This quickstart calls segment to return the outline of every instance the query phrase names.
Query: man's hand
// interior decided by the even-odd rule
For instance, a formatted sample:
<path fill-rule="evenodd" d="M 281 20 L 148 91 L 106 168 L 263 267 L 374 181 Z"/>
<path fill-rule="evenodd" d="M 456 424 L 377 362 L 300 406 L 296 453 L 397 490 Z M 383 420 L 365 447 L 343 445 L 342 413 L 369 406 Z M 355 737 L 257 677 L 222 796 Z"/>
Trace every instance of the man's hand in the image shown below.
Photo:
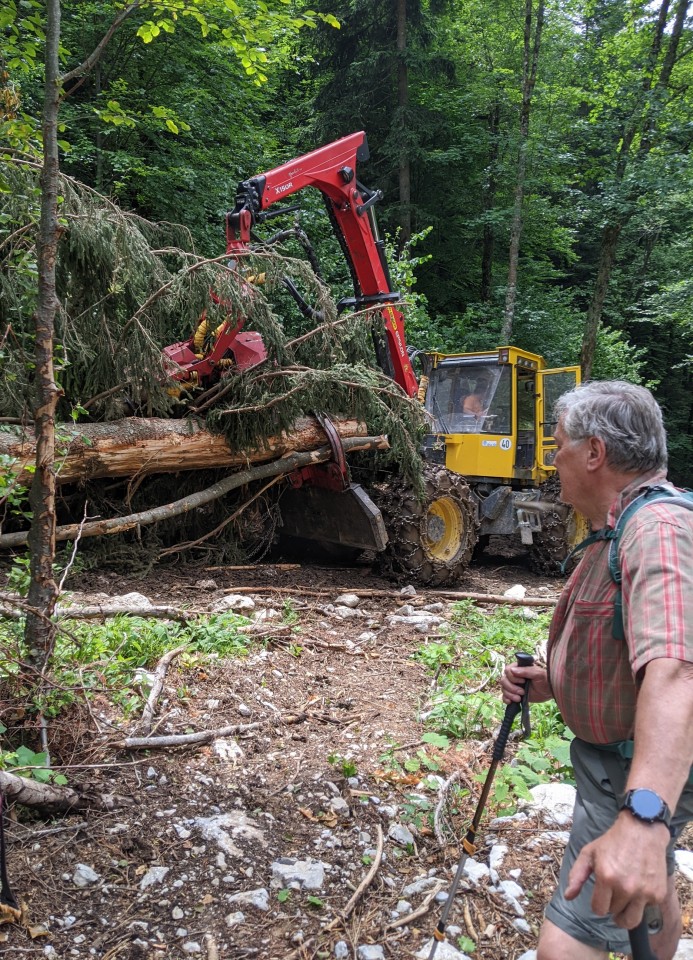
<path fill-rule="evenodd" d="M 503 694 L 503 700 L 506 704 L 520 701 L 524 692 L 523 681 L 531 680 L 529 695 L 530 702 L 542 702 L 552 698 L 547 676 L 547 671 L 543 668 L 535 666 L 527 667 L 520 667 L 515 664 L 508 664 L 505 669 L 500 681 Z"/>
<path fill-rule="evenodd" d="M 611 914 L 618 927 L 633 929 L 641 922 L 647 904 L 662 904 L 667 894 L 666 848 L 670 838 L 668 828 L 662 823 L 649 824 L 638 821 L 628 811 L 620 812 L 614 824 L 602 837 L 583 847 L 571 870 L 565 893 L 566 899 L 571 900 L 577 897 L 587 879 L 593 874 L 595 883 L 591 904 L 594 913 L 601 916 Z"/>

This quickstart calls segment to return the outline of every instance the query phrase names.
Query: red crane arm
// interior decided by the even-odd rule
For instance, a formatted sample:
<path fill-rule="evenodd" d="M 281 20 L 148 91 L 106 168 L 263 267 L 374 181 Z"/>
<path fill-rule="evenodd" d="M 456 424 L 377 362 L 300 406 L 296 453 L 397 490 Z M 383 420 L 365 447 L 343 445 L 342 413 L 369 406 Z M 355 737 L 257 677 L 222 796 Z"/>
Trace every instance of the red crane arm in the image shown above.
<path fill-rule="evenodd" d="M 400 297 L 392 291 L 383 243 L 379 237 L 372 207 L 383 195 L 378 191 L 371 192 L 356 180 L 357 163 L 369 159 L 366 133 L 358 132 L 295 159 L 266 173 L 242 182 L 238 187 L 235 209 L 226 216 L 227 253 L 231 255 L 242 252 L 250 242 L 252 225 L 263 220 L 263 210 L 308 186 L 318 189 L 325 197 L 350 265 L 355 288 L 355 297 L 344 305 L 358 308 L 378 305 L 384 322 L 385 342 L 375 334 L 376 350 L 381 367 L 411 396 L 416 395 L 418 386 L 407 350 L 403 314 L 394 306 Z"/>

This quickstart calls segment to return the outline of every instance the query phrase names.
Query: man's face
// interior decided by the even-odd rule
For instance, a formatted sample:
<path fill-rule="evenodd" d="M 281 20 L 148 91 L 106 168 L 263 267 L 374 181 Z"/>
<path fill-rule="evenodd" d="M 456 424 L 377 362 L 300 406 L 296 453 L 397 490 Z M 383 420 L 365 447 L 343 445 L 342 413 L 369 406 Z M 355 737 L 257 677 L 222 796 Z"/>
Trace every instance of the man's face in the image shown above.
<path fill-rule="evenodd" d="M 590 477 L 586 467 L 589 450 L 588 440 L 569 440 L 560 421 L 554 434 L 558 447 L 554 462 L 561 481 L 561 500 L 571 505 L 581 512 L 587 514 L 586 503 L 589 503 Z"/>

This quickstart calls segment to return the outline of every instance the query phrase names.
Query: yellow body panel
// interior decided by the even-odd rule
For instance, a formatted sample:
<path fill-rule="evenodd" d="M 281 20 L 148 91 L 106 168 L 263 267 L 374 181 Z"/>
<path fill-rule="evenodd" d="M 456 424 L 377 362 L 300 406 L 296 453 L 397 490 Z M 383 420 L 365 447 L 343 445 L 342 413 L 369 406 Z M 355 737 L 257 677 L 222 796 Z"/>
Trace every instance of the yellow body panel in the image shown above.
<path fill-rule="evenodd" d="M 445 464 L 448 469 L 469 478 L 482 478 L 503 483 L 517 482 L 537 486 L 554 473 L 553 458 L 555 454 L 554 424 L 548 421 L 556 398 L 581 380 L 579 367 L 548 369 L 542 356 L 514 347 L 508 346 L 485 352 L 457 354 L 430 354 L 432 364 L 430 378 L 435 397 L 427 408 L 435 421 L 433 448 L 446 449 Z M 486 388 L 488 401 L 477 417 L 469 416 L 467 403 L 483 395 L 476 383 L 487 370 L 487 382 L 493 381 L 492 389 Z"/>

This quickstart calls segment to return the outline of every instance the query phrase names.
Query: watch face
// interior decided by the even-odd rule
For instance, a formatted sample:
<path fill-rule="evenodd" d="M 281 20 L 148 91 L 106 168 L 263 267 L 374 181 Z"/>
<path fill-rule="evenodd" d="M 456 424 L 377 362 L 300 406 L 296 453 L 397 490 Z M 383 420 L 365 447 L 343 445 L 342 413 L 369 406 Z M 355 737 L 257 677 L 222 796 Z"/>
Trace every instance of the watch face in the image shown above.
<path fill-rule="evenodd" d="M 663 800 L 654 792 L 647 789 L 635 789 L 631 795 L 630 805 L 634 813 L 641 818 L 649 820 L 654 819 L 661 815 L 663 810 Z"/>

